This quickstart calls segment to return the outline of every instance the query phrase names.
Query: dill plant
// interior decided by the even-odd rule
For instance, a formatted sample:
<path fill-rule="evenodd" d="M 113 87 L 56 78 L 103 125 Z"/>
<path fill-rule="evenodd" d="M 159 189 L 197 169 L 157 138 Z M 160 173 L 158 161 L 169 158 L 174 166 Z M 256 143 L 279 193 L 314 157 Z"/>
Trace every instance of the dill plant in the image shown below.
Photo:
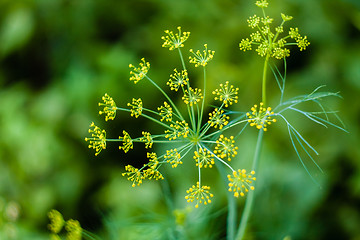
<path fill-rule="evenodd" d="M 85 139 L 98 156 L 110 144 L 118 144 L 120 150 L 126 153 L 142 143 L 147 151 L 148 162 L 138 169 L 130 164 L 125 166 L 124 176 L 130 181 L 132 187 L 140 186 L 145 180 L 160 180 L 164 178 L 161 172 L 164 165 L 169 165 L 182 171 L 181 166 L 184 161 L 193 161 L 198 173 L 194 178 L 194 183 L 183 195 L 187 202 L 194 203 L 196 207 L 209 204 L 215 195 L 202 176 L 202 171 L 215 165 L 228 187 L 227 240 L 243 239 L 253 203 L 256 177 L 255 173 L 258 167 L 264 134 L 272 124 L 282 122 L 286 128 L 293 148 L 300 161 L 313 180 L 304 159 L 309 159 L 322 171 L 312 156 L 318 154 L 314 147 L 307 141 L 286 116 L 291 112 L 304 116 L 309 120 L 324 127 L 332 126 L 344 131 L 346 131 L 336 113 L 324 105 L 323 100 L 329 97 L 340 97 L 339 93 L 324 92 L 321 86 L 307 94 L 285 100 L 286 66 L 286 58 L 290 56 L 290 46 L 295 45 L 303 52 L 310 44 L 306 36 L 302 36 L 296 27 L 286 28 L 287 23 L 293 18 L 281 13 L 281 24 L 273 27 L 274 19 L 266 14 L 267 0 L 260 0 L 255 3 L 260 10 L 260 16 L 254 15 L 247 20 L 248 26 L 254 30 L 249 37 L 242 39 L 238 48 L 243 51 L 255 50 L 264 60 L 262 78 L 259 84 L 262 90 L 261 99 L 247 111 L 238 112 L 228 109 L 238 103 L 238 89 L 228 82 L 220 83 L 218 89 L 207 90 L 207 69 L 216 54 L 205 44 L 202 50 L 190 50 L 187 64 L 182 49 L 191 32 L 183 32 L 180 26 L 175 32 L 166 29 L 162 47 L 178 53 L 182 69 L 174 69 L 167 82 L 168 89 L 163 89 L 151 78 L 150 63 L 143 58 L 137 65 L 130 64 L 130 81 L 137 85 L 146 80 L 165 97 L 155 109 L 149 109 L 141 98 L 132 98 L 126 106 L 117 106 L 113 98 L 106 93 L 102 98 L 99 114 L 104 115 L 106 121 L 113 120 L 120 113 L 126 113 L 135 118 L 143 117 L 157 124 L 164 130 L 156 134 L 144 129 L 141 136 L 132 137 L 125 129 L 117 138 L 110 138 L 106 131 L 92 122 L 89 130 L 90 136 Z M 236 160 L 238 148 L 236 142 L 248 126 L 257 128 L 258 135 L 251 169 L 234 169 L 231 165 L 231 160 Z M 274 107 L 268 106 L 267 88 L 269 73 L 271 73 L 280 91 L 279 104 Z M 201 87 L 195 87 L 188 73 L 188 63 L 194 67 L 202 70 L 203 79 Z M 237 205 L 236 198 L 247 196 L 239 227 L 237 227 Z M 170 98 L 167 91 L 174 91 L 181 95 L 181 100 L 185 107 L 181 107 Z M 301 106 L 311 102 L 318 110 L 309 112 Z M 206 106 L 205 101 L 209 97 L 218 102 L 217 106 Z M 280 59 L 285 66 L 282 73 L 277 66 Z M 159 152 L 155 146 L 159 144 L 166 147 L 165 151 Z M 335 116 L 339 124 L 332 122 L 330 116 Z M 53 212 L 50 218 L 57 219 L 57 213 Z M 49 228 L 56 234 L 59 228 Z M 88 239 L 95 239 L 88 235 Z M 185 109 L 184 113 L 179 109 Z"/>

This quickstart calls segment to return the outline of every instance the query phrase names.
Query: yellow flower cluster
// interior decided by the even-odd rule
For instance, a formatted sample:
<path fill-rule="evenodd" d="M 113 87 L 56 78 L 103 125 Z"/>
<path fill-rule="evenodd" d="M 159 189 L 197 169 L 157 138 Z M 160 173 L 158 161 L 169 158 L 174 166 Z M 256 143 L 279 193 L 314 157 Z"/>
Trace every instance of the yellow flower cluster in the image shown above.
<path fill-rule="evenodd" d="M 215 164 L 214 159 L 210 152 L 206 149 L 204 149 L 200 148 L 199 151 L 195 151 L 194 154 L 194 158 L 196 161 L 196 166 L 207 168 L 207 167 L 212 168 L 212 164 L 213 166 Z"/>
<path fill-rule="evenodd" d="M 123 143 L 123 145 L 118 147 L 120 148 L 118 149 L 122 150 L 121 149 L 126 153 L 131 149 L 133 149 L 133 143 L 132 139 L 128 133 L 124 130 L 123 131 L 123 137 L 119 136 L 119 138 Z"/>
<path fill-rule="evenodd" d="M 157 108 L 159 112 L 159 114 L 161 117 L 160 121 L 172 121 L 172 117 L 173 113 L 171 106 L 166 102 L 164 102 L 164 106 L 161 106 Z"/>
<path fill-rule="evenodd" d="M 176 168 L 178 165 L 184 163 L 181 160 L 181 156 L 178 152 L 176 148 L 175 149 L 167 150 L 166 151 L 166 156 L 165 154 L 164 158 L 167 162 L 171 164 L 172 168 Z"/>
<path fill-rule="evenodd" d="M 230 138 L 224 137 L 224 135 L 220 135 L 219 139 L 216 142 L 217 146 L 216 144 L 214 152 L 219 158 L 227 158 L 228 161 L 231 161 L 231 158 L 236 156 L 238 147 L 235 146 L 235 141 L 233 136 L 230 136 Z"/>
<path fill-rule="evenodd" d="M 188 195 L 184 196 L 188 203 L 189 202 L 194 202 L 195 200 L 196 204 L 195 207 L 198 208 L 200 203 L 206 205 L 209 203 L 211 203 L 211 199 L 209 198 L 213 197 L 213 194 L 209 192 L 210 188 L 209 186 L 199 186 L 199 182 L 197 182 L 196 186 L 194 185 L 191 187 L 186 191 Z"/>
<path fill-rule="evenodd" d="M 92 122 L 88 131 L 90 134 L 91 132 L 91 137 L 89 138 L 85 138 L 85 141 L 89 141 L 89 146 L 87 147 L 95 149 L 96 152 L 95 153 L 96 157 L 101 151 L 101 150 L 106 149 L 106 134 L 105 130 L 102 130 L 98 127 Z M 91 129 L 92 128 L 94 129 Z"/>
<path fill-rule="evenodd" d="M 69 240 L 81 240 L 82 236 L 83 229 L 81 227 L 80 223 L 76 220 L 71 219 L 65 222 L 61 213 L 56 210 L 52 209 L 48 214 L 48 218 L 49 216 L 50 223 L 48 227 L 51 232 L 51 236 L 50 234 L 51 239 L 57 240 L 61 240 L 60 236 L 58 234 L 60 233 L 64 226 L 67 233 L 66 235 L 66 239 Z"/>
<path fill-rule="evenodd" d="M 100 103 L 97 105 L 102 106 L 104 106 L 103 110 L 99 112 L 100 115 L 105 114 L 105 119 L 106 121 L 110 120 L 114 120 L 115 119 L 117 107 L 113 99 L 107 94 L 105 94 L 102 98 L 102 99 L 104 103 Z"/>
<path fill-rule="evenodd" d="M 281 16 L 283 21 L 279 26 L 275 27 L 275 31 L 272 31 L 271 26 L 273 19 L 268 16 L 265 16 L 264 8 L 268 7 L 268 3 L 266 0 L 256 1 L 256 5 L 262 9 L 265 17 L 259 17 L 256 15 L 252 16 L 247 20 L 249 27 L 257 30 L 250 34 L 250 39 L 246 38 L 242 39 L 239 45 L 240 50 L 246 51 L 251 50 L 253 45 L 257 46 L 256 50 L 260 56 L 265 57 L 272 57 L 278 59 L 282 59 L 290 56 L 290 50 L 286 46 L 290 45 L 294 45 L 294 43 L 288 43 L 287 40 L 289 37 L 294 39 L 301 51 L 306 49 L 306 47 L 310 44 L 308 41 L 306 36 L 302 37 L 298 32 L 297 27 L 296 29 L 290 28 L 289 35 L 279 38 L 279 35 L 284 32 L 283 26 L 285 22 L 292 20 L 292 16 L 288 16 L 282 13 Z"/>
<path fill-rule="evenodd" d="M 165 32 L 166 36 L 162 36 L 161 39 L 164 40 L 162 47 L 166 47 L 170 49 L 168 50 L 173 50 L 184 46 L 183 42 L 184 43 L 187 40 L 190 35 L 190 32 L 183 32 L 182 33 L 180 25 L 178 28 L 177 27 L 178 31 L 179 32 L 174 34 L 173 31 L 165 30 Z"/>
<path fill-rule="evenodd" d="M 139 169 L 134 167 L 130 165 L 126 165 L 128 166 L 125 166 L 125 173 L 122 173 L 123 176 L 126 176 L 127 174 L 128 178 L 126 178 L 130 181 L 132 181 L 132 187 L 139 186 L 140 186 L 145 178 L 144 174 Z"/>
<path fill-rule="evenodd" d="M 208 122 L 210 125 L 210 126 L 215 128 L 219 127 L 220 130 L 225 126 L 228 124 L 229 116 L 228 117 L 225 113 L 224 115 L 224 110 L 219 110 L 217 107 L 213 112 L 209 113 L 209 118 Z"/>
<path fill-rule="evenodd" d="M 130 75 L 133 75 L 131 76 L 130 77 L 130 81 L 134 81 L 135 84 L 141 80 L 145 77 L 147 73 L 150 68 L 150 63 L 145 61 L 144 57 L 143 59 L 142 57 L 140 64 L 139 62 L 139 67 L 135 67 L 134 65 L 130 64 L 129 67 L 130 68 L 134 69 L 130 71 Z"/>
<path fill-rule="evenodd" d="M 217 96 L 213 99 L 221 101 L 226 106 L 224 107 L 228 107 L 228 106 L 238 102 L 238 96 L 237 96 L 239 88 L 234 88 L 233 84 L 229 86 L 229 82 L 227 80 L 225 84 L 220 84 L 220 88 L 219 89 L 215 89 L 212 93 Z"/>
<path fill-rule="evenodd" d="M 189 81 L 188 74 L 187 70 L 183 70 L 180 72 L 179 73 L 175 67 L 174 72 L 175 73 L 170 75 L 170 79 L 168 80 L 167 85 L 169 85 L 171 90 L 179 91 L 178 90 L 179 88 L 184 86 L 188 84 Z"/>
<path fill-rule="evenodd" d="M 194 89 L 190 87 L 189 86 L 189 91 L 187 90 L 184 91 L 183 101 L 190 106 L 192 106 L 198 103 L 203 97 L 202 92 L 201 94 L 201 89 L 196 88 Z"/>
<path fill-rule="evenodd" d="M 254 187 L 250 184 L 252 184 L 252 182 L 256 180 L 256 178 L 252 176 L 256 173 L 253 171 L 251 171 L 250 174 L 246 174 L 246 170 L 244 169 L 239 169 L 238 171 L 234 171 L 232 175 L 227 175 L 229 182 L 228 186 L 229 186 L 228 192 L 234 192 L 234 196 L 237 197 L 241 196 L 242 198 L 249 190 L 254 190 Z"/>
<path fill-rule="evenodd" d="M 152 148 L 153 142 L 153 140 L 151 134 L 148 132 L 142 131 L 143 137 L 139 139 L 141 140 L 139 141 L 145 142 L 145 148 Z"/>
<path fill-rule="evenodd" d="M 189 132 L 188 122 L 187 124 L 185 121 L 185 120 L 181 121 L 176 121 L 175 124 L 170 124 L 170 126 L 171 130 L 165 130 L 165 138 L 168 138 L 169 140 L 173 140 L 177 138 L 183 136 L 181 137 L 186 138 Z"/>
<path fill-rule="evenodd" d="M 194 53 L 193 49 L 190 49 L 190 52 L 194 55 L 189 57 L 190 63 L 196 64 L 195 65 L 195 67 L 203 66 L 204 68 L 210 60 L 212 60 L 215 53 L 215 51 L 209 50 L 208 51 L 207 44 L 204 44 L 205 49 L 201 52 L 202 51 L 198 50 L 195 52 Z"/>
<path fill-rule="evenodd" d="M 271 107 L 264 107 L 263 103 L 262 102 L 258 105 L 254 105 L 251 109 L 251 114 L 250 112 L 246 113 L 250 126 L 254 126 L 258 129 L 262 129 L 267 132 L 267 126 L 271 124 L 276 122 L 276 119 L 272 119 L 273 114 L 275 113 L 271 111 Z"/>
<path fill-rule="evenodd" d="M 137 118 L 141 115 L 143 108 L 142 102 L 141 98 L 137 99 L 133 98 L 132 101 L 132 103 L 128 103 L 127 106 L 131 107 L 130 112 L 131 110 L 131 116 L 135 116 L 135 118 Z"/>

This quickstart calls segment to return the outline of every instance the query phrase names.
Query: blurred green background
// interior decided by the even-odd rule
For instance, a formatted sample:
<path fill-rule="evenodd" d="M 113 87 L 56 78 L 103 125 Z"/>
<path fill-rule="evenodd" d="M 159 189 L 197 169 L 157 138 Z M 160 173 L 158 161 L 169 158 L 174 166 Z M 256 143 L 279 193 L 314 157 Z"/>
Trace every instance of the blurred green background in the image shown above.
<path fill-rule="evenodd" d="M 184 49 L 184 54 L 189 48 L 200 49 L 204 43 L 217 52 L 208 67 L 209 89 L 213 89 L 221 82 L 229 81 L 239 88 L 239 102 L 234 110 L 246 111 L 260 99 L 260 83 L 263 60 L 253 52 L 240 52 L 237 44 L 251 33 L 245 20 L 254 13 L 261 14 L 252 1 L 218 0 L 105 0 L 26 0 L 22 1 L 0 0 L 0 239 L 48 239 L 47 212 L 55 207 L 67 218 L 78 219 L 84 228 L 99 235 L 104 239 L 171 239 L 169 232 L 175 232 L 184 239 L 224 239 L 226 220 L 226 190 L 220 181 L 216 170 L 209 170 L 205 177 L 216 196 L 210 207 L 194 210 L 184 199 L 185 190 L 196 181 L 196 173 L 192 172 L 193 162 L 165 172 L 166 181 L 146 183 L 134 189 L 121 175 L 125 164 L 144 161 L 146 154 L 140 146 L 126 155 L 120 152 L 116 144 L 111 145 L 96 158 L 84 140 L 91 121 L 108 131 L 108 137 L 117 138 L 124 128 L 131 134 L 143 130 L 153 129 L 153 125 L 143 119 L 135 120 L 121 112 L 114 121 L 105 122 L 103 116 L 99 116 L 97 104 L 105 92 L 113 97 L 118 106 L 123 106 L 133 98 L 142 97 L 145 106 L 153 109 L 161 104 L 161 95 L 145 81 L 135 85 L 129 82 L 129 63 L 136 63 L 144 56 L 151 64 L 150 76 L 163 87 L 174 67 L 181 67 L 177 54 L 161 47 L 164 29 L 176 30 L 177 25 L 192 33 Z M 293 239 L 360 239 L 360 98 L 360 2 L 356 0 L 272 0 L 267 13 L 279 22 L 281 12 L 295 17 L 287 26 L 297 26 L 302 34 L 307 35 L 311 43 L 307 51 L 300 52 L 294 47 L 288 60 L 286 98 L 310 92 L 320 85 L 327 85 L 326 90 L 342 93 L 343 99 L 331 99 L 328 105 L 338 112 L 350 133 L 345 133 L 333 128 L 326 129 L 299 117 L 294 123 L 320 154 L 316 160 L 326 173 L 320 174 L 315 168 L 310 170 L 323 188 L 318 188 L 311 180 L 300 163 L 292 147 L 284 125 L 276 125 L 266 134 L 258 178 L 255 206 L 249 225 L 247 239 L 282 239 L 287 236 Z M 252 159 L 256 138 L 256 129 L 247 129 L 239 144 L 238 160 L 231 162 L 236 166 L 246 165 Z M 271 102 L 275 104 L 278 100 L 277 87 L 270 87 Z M 194 81 L 201 77 L 201 71 L 191 68 Z M 239 215 L 245 200 L 239 199 Z M 164 200 L 167 191 L 171 194 L 171 201 Z M 269 85 L 276 86 L 273 80 Z"/>

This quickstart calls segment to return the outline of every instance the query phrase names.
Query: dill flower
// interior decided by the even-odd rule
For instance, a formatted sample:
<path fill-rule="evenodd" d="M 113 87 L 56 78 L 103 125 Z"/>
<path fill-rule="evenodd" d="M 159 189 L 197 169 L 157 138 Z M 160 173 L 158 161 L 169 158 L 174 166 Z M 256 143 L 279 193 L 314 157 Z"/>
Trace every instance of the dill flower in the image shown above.
<path fill-rule="evenodd" d="M 124 130 L 123 131 L 123 135 L 124 135 L 123 137 L 119 136 L 119 138 L 123 143 L 123 145 L 118 147 L 120 148 L 118 149 L 122 150 L 121 149 L 126 153 L 131 149 L 133 149 L 133 143 L 132 139 L 128 133 Z"/>
<path fill-rule="evenodd" d="M 189 132 L 189 128 L 187 123 L 186 123 L 184 119 L 183 121 L 176 121 L 175 124 L 170 124 L 170 130 L 165 130 L 165 138 L 168 138 L 169 140 L 173 140 L 177 138 L 183 136 L 181 137 L 186 138 Z"/>
<path fill-rule="evenodd" d="M 228 192 L 234 192 L 234 196 L 237 197 L 241 196 L 242 197 L 244 196 L 246 192 L 250 190 L 254 190 L 255 188 L 251 185 L 253 180 L 255 182 L 256 178 L 252 176 L 256 173 L 253 171 L 251 171 L 250 174 L 246 174 L 246 170 L 244 169 L 239 169 L 238 171 L 234 171 L 232 175 L 227 175 L 229 182 L 228 186 L 229 186 Z"/>
<path fill-rule="evenodd" d="M 145 142 L 145 148 L 152 148 L 153 142 L 153 140 L 151 134 L 148 132 L 142 131 L 143 137 L 139 139 L 141 140 L 139 141 Z"/>
<path fill-rule="evenodd" d="M 226 108 L 228 106 L 238 102 L 238 96 L 237 96 L 239 88 L 234 88 L 233 84 L 229 86 L 229 82 L 227 81 L 226 80 L 225 84 L 220 84 L 220 88 L 219 89 L 215 89 L 212 93 L 217 96 L 213 99 L 217 100 L 222 101 Z"/>
<path fill-rule="evenodd" d="M 134 167 L 130 165 L 126 165 L 125 168 L 126 172 L 121 174 L 124 176 L 126 176 L 127 174 L 128 178 L 126 178 L 130 181 L 132 181 L 132 187 L 139 186 L 140 186 L 145 178 L 144 173 L 139 170 L 139 169 Z"/>
<path fill-rule="evenodd" d="M 220 135 L 219 139 L 216 142 L 217 145 L 215 147 L 214 154 L 221 158 L 227 158 L 228 161 L 231 161 L 231 158 L 236 156 L 238 147 L 235 146 L 235 141 L 233 136 L 230 136 L 230 138 L 224 137 L 224 135 Z"/>
<path fill-rule="evenodd" d="M 55 234 L 59 233 L 62 229 L 65 223 L 65 222 L 61 213 L 56 210 L 52 209 L 48 214 L 49 220 L 50 220 L 50 224 L 48 224 L 48 227 L 51 232 Z"/>
<path fill-rule="evenodd" d="M 141 114 L 143 109 L 142 102 L 141 98 L 137 99 L 133 98 L 132 101 L 132 103 L 128 103 L 127 106 L 131 107 L 131 116 L 135 116 L 135 118 L 138 118 Z"/>
<path fill-rule="evenodd" d="M 189 57 L 190 63 L 196 64 L 195 65 L 195 67 L 201 66 L 205 67 L 210 60 L 212 60 L 215 53 L 215 51 L 208 50 L 207 48 L 207 44 L 204 44 L 205 49 L 204 49 L 202 53 L 198 49 L 195 53 L 192 48 L 191 50 L 190 48 L 190 52 L 194 55 Z"/>
<path fill-rule="evenodd" d="M 268 7 L 268 3 L 267 0 L 259 0 L 261 1 L 256 1 L 255 5 L 256 3 L 256 7 L 257 6 L 261 8 L 265 8 Z"/>
<path fill-rule="evenodd" d="M 268 2 L 266 0 L 256 1 L 256 5 L 261 8 L 262 8 L 264 17 L 257 17 L 256 15 L 252 16 L 247 20 L 249 27 L 257 30 L 250 34 L 250 38 L 245 38 L 240 41 L 239 46 L 240 50 L 245 51 L 252 50 L 252 46 L 256 46 L 256 51 L 260 56 L 269 58 L 270 57 L 278 59 L 282 59 L 290 56 L 290 51 L 287 47 L 291 45 L 297 45 L 301 51 L 305 50 L 309 43 L 306 36 L 302 37 L 298 32 L 298 28 L 290 28 L 289 35 L 282 36 L 284 32 L 284 28 L 283 26 L 285 22 L 290 21 L 293 17 L 281 13 L 282 22 L 279 26 L 275 27 L 275 32 L 272 28 L 273 19 L 266 15 L 264 9 L 268 6 Z M 295 40 L 295 44 L 292 42 L 287 42 L 289 38 Z"/>
<path fill-rule="evenodd" d="M 66 239 L 69 240 L 81 240 L 82 230 L 82 229 L 80 225 L 79 221 L 71 219 L 67 221 L 66 224 L 65 228 L 67 232 Z"/>
<path fill-rule="evenodd" d="M 209 192 L 210 188 L 209 186 L 201 186 L 201 188 L 198 181 L 195 187 L 195 184 L 186 191 L 188 195 L 184 196 L 188 203 L 189 202 L 194 202 L 195 200 L 196 204 L 195 207 L 198 208 L 200 203 L 206 205 L 209 203 L 211 203 L 211 199 L 209 198 L 213 197 L 213 194 Z"/>
<path fill-rule="evenodd" d="M 260 17 L 257 17 L 257 15 L 253 15 L 255 16 L 249 17 L 249 19 L 247 21 L 249 25 L 249 27 L 254 28 L 258 27 L 258 26 L 260 22 Z"/>
<path fill-rule="evenodd" d="M 162 174 L 160 173 L 158 169 L 159 165 L 159 161 L 156 153 L 147 153 L 147 157 L 149 158 L 149 163 L 146 165 L 144 165 L 144 167 L 147 166 L 149 168 L 145 170 L 144 171 L 144 178 L 146 178 L 150 180 L 152 179 L 159 180 L 164 179 Z"/>
<path fill-rule="evenodd" d="M 115 103 L 113 99 L 107 94 L 105 94 L 102 98 L 102 99 L 104 103 L 100 103 L 97 105 L 102 106 L 104 106 L 103 110 L 99 112 L 100 115 L 105 114 L 105 119 L 106 121 L 110 120 L 114 120 L 116 115 L 116 112 L 117 108 Z"/>
<path fill-rule="evenodd" d="M 161 117 L 160 121 L 172 121 L 172 117 L 173 113 L 171 106 L 166 102 L 164 102 L 164 106 L 161 106 L 157 108 L 159 112 L 159 114 Z"/>
<path fill-rule="evenodd" d="M 207 167 L 212 168 L 212 164 L 213 166 L 215 163 L 214 159 L 210 152 L 208 150 L 200 148 L 199 151 L 195 151 L 194 153 L 194 157 L 193 157 L 196 161 L 196 166 L 207 168 Z"/>
<path fill-rule="evenodd" d="M 194 89 L 190 87 L 189 86 L 189 91 L 187 90 L 184 91 L 184 95 L 183 98 L 182 98 L 185 103 L 190 105 L 191 106 L 192 106 L 199 102 L 203 97 L 201 91 L 201 89 L 196 88 Z"/>
<path fill-rule="evenodd" d="M 178 152 L 176 148 L 175 149 L 167 150 L 165 155 L 164 158 L 167 162 L 171 164 L 172 168 L 176 168 L 178 165 L 184 163 L 181 160 L 181 156 Z"/>
<path fill-rule="evenodd" d="M 179 88 L 184 86 L 187 85 L 188 81 L 189 81 L 188 74 L 187 70 L 183 70 L 180 72 L 179 73 L 175 67 L 174 72 L 175 73 L 170 75 L 170 79 L 168 80 L 167 85 L 169 85 L 171 90 L 179 91 L 178 90 Z"/>
<path fill-rule="evenodd" d="M 173 31 L 166 30 L 164 31 L 166 35 L 167 36 L 162 36 L 161 39 L 164 40 L 162 47 L 166 47 L 170 49 L 168 50 L 174 50 L 174 49 L 183 47 L 184 45 L 183 43 L 189 38 L 190 34 L 190 32 L 182 32 L 180 27 L 181 26 L 177 27 L 178 31 L 179 32 L 174 34 Z"/>
<path fill-rule="evenodd" d="M 229 116 L 228 117 L 225 113 L 224 115 L 224 110 L 219 110 L 217 107 L 213 112 L 209 113 L 209 118 L 208 122 L 210 125 L 210 126 L 215 128 L 219 127 L 219 129 L 221 129 L 228 124 Z"/>
<path fill-rule="evenodd" d="M 254 126 L 258 129 L 262 129 L 265 131 L 267 131 L 267 126 L 274 122 L 276 122 L 276 119 L 272 119 L 272 117 L 274 114 L 275 113 L 271 111 L 271 107 L 265 108 L 267 107 L 264 107 L 262 101 L 259 106 L 258 108 L 258 105 L 254 105 L 251 109 L 252 112 L 250 113 L 251 112 L 246 113 L 250 126 Z"/>
<path fill-rule="evenodd" d="M 91 137 L 89 138 L 85 138 L 85 141 L 89 141 L 89 146 L 87 147 L 95 149 L 96 152 L 95 153 L 96 157 L 101 151 L 101 150 L 106 149 L 106 131 L 104 130 L 102 130 L 98 127 L 92 122 L 88 131 L 90 134 L 91 132 Z M 94 129 L 91 129 L 92 128 Z"/>
<path fill-rule="evenodd" d="M 140 64 L 139 62 L 139 67 L 135 67 L 135 66 L 131 64 L 130 63 L 129 68 L 132 68 L 131 72 L 130 70 L 130 75 L 133 75 L 131 76 L 130 77 L 130 81 L 134 81 L 135 84 L 141 80 L 145 77 L 147 73 L 150 68 L 150 63 L 145 61 L 144 57 L 143 59 L 142 57 Z"/>

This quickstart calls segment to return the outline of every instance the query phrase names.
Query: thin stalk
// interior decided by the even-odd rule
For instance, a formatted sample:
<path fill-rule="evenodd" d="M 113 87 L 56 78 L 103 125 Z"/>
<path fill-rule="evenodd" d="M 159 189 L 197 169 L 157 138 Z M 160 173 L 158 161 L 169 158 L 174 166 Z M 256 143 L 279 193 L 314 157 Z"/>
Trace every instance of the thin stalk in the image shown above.
<path fill-rule="evenodd" d="M 242 240 L 244 236 L 248 220 L 250 216 L 251 211 L 254 199 L 254 195 L 255 191 L 249 191 L 245 204 L 244 210 L 242 216 L 239 227 L 237 235 L 235 239 L 238 240 Z M 260 157 L 261 147 L 262 147 L 263 133 L 264 131 L 261 129 L 259 132 L 255 151 L 252 169 L 256 172 L 257 170 L 258 165 Z M 255 180 L 254 182 L 254 188 L 255 186 Z"/>
<path fill-rule="evenodd" d="M 227 232 L 226 239 L 229 240 L 234 240 L 236 231 L 237 208 L 236 200 L 232 193 L 228 191 L 227 192 L 228 207 L 227 224 Z M 228 180 L 226 170 L 225 170 L 223 165 L 216 161 L 215 164 L 224 182 L 226 188 L 228 187 L 227 182 L 228 184 Z"/>
<path fill-rule="evenodd" d="M 263 71 L 262 88 L 262 101 L 264 105 L 265 107 L 266 105 L 266 80 L 267 74 L 268 62 L 270 55 L 268 54 L 265 59 Z"/>
<path fill-rule="evenodd" d="M 185 120 L 184 119 L 180 112 L 169 96 L 161 89 L 163 88 L 161 88 L 150 78 L 146 75 L 144 76 L 161 92 L 166 98 L 170 103 L 177 113 L 178 115 L 181 119 L 181 120 Z"/>
<path fill-rule="evenodd" d="M 197 132 L 199 133 L 201 125 L 203 114 L 204 106 L 206 95 L 206 69 L 207 68 L 203 67 L 203 75 L 204 79 L 203 84 L 203 96 L 201 109 L 198 125 Z"/>

